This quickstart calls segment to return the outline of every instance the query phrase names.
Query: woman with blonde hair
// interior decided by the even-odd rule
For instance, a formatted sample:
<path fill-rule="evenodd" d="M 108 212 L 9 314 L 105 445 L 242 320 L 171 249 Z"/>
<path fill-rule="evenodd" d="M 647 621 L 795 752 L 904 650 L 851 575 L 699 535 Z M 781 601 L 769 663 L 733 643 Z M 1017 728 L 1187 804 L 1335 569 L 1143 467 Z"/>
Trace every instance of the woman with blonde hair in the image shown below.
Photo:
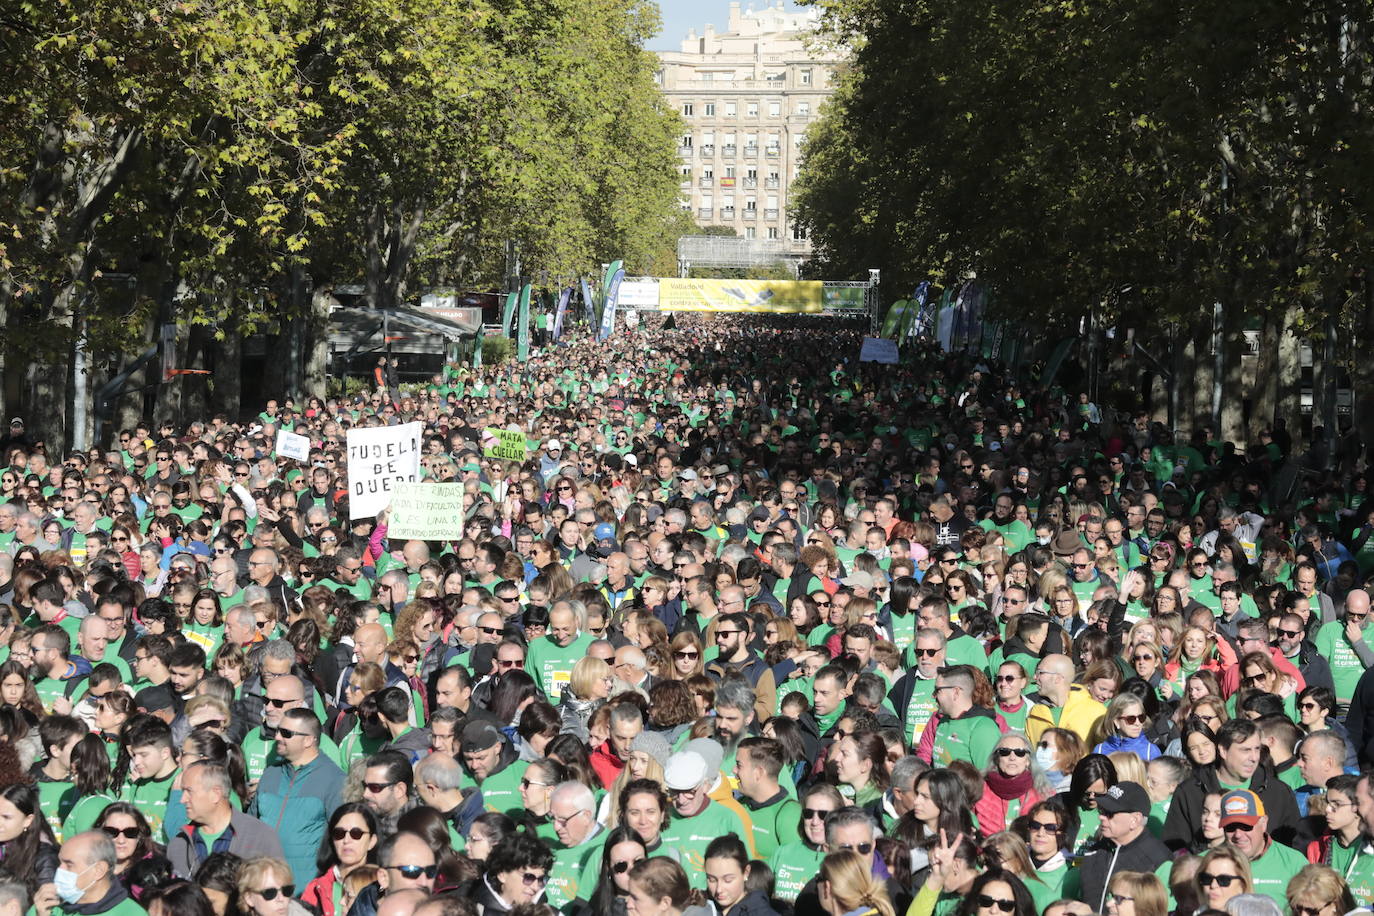
<path fill-rule="evenodd" d="M 895 916 L 895 910 L 888 896 L 884 883 L 873 876 L 872 870 L 858 853 L 851 851 L 842 851 L 827 855 L 821 864 L 817 882 L 817 891 L 821 907 L 830 916 Z"/>
<path fill-rule="evenodd" d="M 1115 752 L 1129 752 L 1138 756 L 1145 763 L 1162 755 L 1159 748 L 1148 739 L 1145 733 L 1150 723 L 1140 696 L 1127 692 L 1114 697 L 1109 704 L 1101 724 L 1102 740 L 1094 749 L 1094 753 L 1109 755 Z"/>
<path fill-rule="evenodd" d="M 1110 760 L 1117 771 L 1118 782 L 1129 781 L 1145 787 L 1148 781 L 1148 772 L 1144 763 L 1138 755 L 1130 751 L 1116 751 L 1105 755 Z"/>
<path fill-rule="evenodd" d="M 1310 864 L 1305 866 L 1289 881 L 1286 891 L 1286 898 L 1291 914 L 1342 914 L 1351 912 L 1357 905 L 1347 883 L 1338 872 L 1324 865 Z"/>
<path fill-rule="evenodd" d="M 1109 882 L 1105 910 L 1106 916 L 1166 916 L 1169 912 L 1168 894 L 1161 880 L 1153 873 L 1121 871 L 1114 874 Z"/>
<path fill-rule="evenodd" d="M 241 866 L 238 877 L 238 891 L 243 913 L 248 916 L 303 916 L 309 912 L 305 906 L 295 899 L 295 889 L 291 867 L 281 858 L 263 856 L 250 859 Z"/>
<path fill-rule="evenodd" d="M 1238 895 L 1253 892 L 1253 880 L 1249 858 L 1231 843 L 1225 843 L 1206 853 L 1195 877 L 1199 903 L 1209 909 L 1225 911 L 1227 902 Z"/>
<path fill-rule="evenodd" d="M 573 734 L 585 742 L 589 737 L 589 721 L 593 713 L 607 702 L 614 679 L 610 666 L 603 660 L 589 656 L 581 659 L 574 665 L 567 688 L 563 691 L 559 707 L 563 733 Z"/>

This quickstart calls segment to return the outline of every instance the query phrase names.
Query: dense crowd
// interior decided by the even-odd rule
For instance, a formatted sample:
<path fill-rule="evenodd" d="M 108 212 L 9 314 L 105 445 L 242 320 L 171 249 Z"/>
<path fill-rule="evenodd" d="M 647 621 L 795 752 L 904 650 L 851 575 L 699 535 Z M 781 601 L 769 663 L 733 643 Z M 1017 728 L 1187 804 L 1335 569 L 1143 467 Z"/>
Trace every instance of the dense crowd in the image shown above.
<path fill-rule="evenodd" d="M 1152 916 L 1205 914 L 1335 916 L 1374 904 L 1374 690 L 1366 579 L 1374 569 L 1374 505 L 1356 465 L 1334 468 L 1320 446 L 1302 452 L 1281 423 L 1240 449 L 1202 428 L 1179 438 L 1144 414 L 1116 413 L 1039 374 L 910 344 L 899 367 L 858 363 L 859 329 L 816 319 L 743 319 L 690 320 L 597 343 L 581 338 L 538 349 L 528 362 L 473 369 L 452 365 L 424 385 L 382 384 L 359 397 L 269 401 L 259 415 L 124 429 L 108 451 L 52 453 L 12 419 L 0 456 L 0 916 L 305 916 L 682 916 L 895 916 Z M 388 538 L 388 514 L 352 519 L 346 470 L 349 428 L 423 422 L 422 478 L 463 485 L 462 537 L 441 543 Z M 487 458 L 491 427 L 525 434 L 527 461 Z M 281 429 L 309 437 L 307 461 L 273 453 Z"/>

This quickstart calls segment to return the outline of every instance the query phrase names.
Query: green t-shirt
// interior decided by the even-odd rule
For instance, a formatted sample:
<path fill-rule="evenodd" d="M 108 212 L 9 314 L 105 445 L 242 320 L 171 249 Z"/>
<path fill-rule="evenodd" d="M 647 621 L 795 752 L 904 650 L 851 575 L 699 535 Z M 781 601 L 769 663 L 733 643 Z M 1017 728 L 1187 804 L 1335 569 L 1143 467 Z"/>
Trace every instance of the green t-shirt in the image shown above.
<path fill-rule="evenodd" d="M 790 842 L 792 838 L 797 837 L 801 818 L 801 806 L 796 800 L 784 794 L 779 801 L 769 805 L 757 808 L 747 805 L 751 817 L 754 841 L 757 858 L 766 861 L 782 845 Z"/>
<path fill-rule="evenodd" d="M 821 849 L 814 849 L 801 840 L 794 840 L 777 848 L 767 862 L 775 874 L 775 894 L 778 899 L 791 903 L 795 902 L 801 891 L 817 874 L 826 853 Z"/>
<path fill-rule="evenodd" d="M 589 899 L 595 889 L 599 874 L 602 851 L 606 836 L 605 829 L 597 831 L 580 845 L 568 848 L 554 843 L 554 864 L 548 875 L 549 879 L 546 889 L 546 902 L 555 909 L 562 910 L 577 899 Z"/>
<path fill-rule="evenodd" d="M 933 754 L 935 767 L 946 767 L 955 760 L 966 760 L 982 771 L 987 765 L 991 754 L 1002 734 L 993 717 L 979 714 L 955 719 L 942 719 L 937 727 Z"/>
<path fill-rule="evenodd" d="M 693 887 L 705 887 L 704 854 L 711 841 L 720 836 L 732 833 L 744 838 L 746 829 L 738 816 L 731 810 L 715 802 L 711 802 L 697 816 L 683 817 L 674 810 L 670 814 L 670 823 L 662 835 L 663 844 L 678 850 L 679 860 Z"/>
<path fill-rule="evenodd" d="M 162 779 L 126 780 L 120 794 L 120 800 L 128 802 L 142 811 L 148 821 L 153 836 L 160 836 L 163 821 L 174 781 L 178 771 L 174 770 L 172 774 Z"/>
<path fill-rule="evenodd" d="M 912 695 L 904 714 L 904 724 L 906 743 L 911 746 L 916 743 L 931 717 L 938 709 L 934 695 L 935 679 L 914 679 Z"/>
<path fill-rule="evenodd" d="M 1286 889 L 1289 883 L 1298 872 L 1308 864 L 1306 857 L 1295 850 L 1278 842 L 1271 841 L 1268 849 L 1259 858 L 1250 861 L 1253 883 L 1253 893 L 1269 896 L 1283 910 L 1287 909 Z"/>
<path fill-rule="evenodd" d="M 1335 620 L 1324 624 L 1318 629 L 1314 641 L 1320 655 L 1327 660 L 1330 666 L 1338 703 L 1346 707 L 1352 698 L 1357 684 L 1365 670 L 1365 666 L 1345 635 L 1345 621 Z"/>
<path fill-rule="evenodd" d="M 53 780 L 40 775 L 37 782 L 40 807 L 59 842 L 63 839 L 62 825 L 77 801 L 75 787 L 69 780 Z"/>
<path fill-rule="evenodd" d="M 572 669 L 577 661 L 587 656 L 589 647 L 595 640 L 591 634 L 581 633 L 566 647 L 559 647 L 550 635 L 534 641 L 529 647 L 526 660 L 525 669 L 543 689 L 552 704 L 559 702 L 563 688 L 570 680 Z"/>

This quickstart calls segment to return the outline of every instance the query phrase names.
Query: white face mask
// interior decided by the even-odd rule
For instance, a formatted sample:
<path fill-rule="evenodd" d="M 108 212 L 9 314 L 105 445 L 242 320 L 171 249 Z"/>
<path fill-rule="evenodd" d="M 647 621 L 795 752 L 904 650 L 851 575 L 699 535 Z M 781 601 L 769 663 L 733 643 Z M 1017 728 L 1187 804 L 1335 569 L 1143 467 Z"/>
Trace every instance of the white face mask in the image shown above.
<path fill-rule="evenodd" d="M 1041 546 L 1047 546 L 1051 543 L 1051 538 L 1047 536 L 1037 537 L 1037 543 Z"/>

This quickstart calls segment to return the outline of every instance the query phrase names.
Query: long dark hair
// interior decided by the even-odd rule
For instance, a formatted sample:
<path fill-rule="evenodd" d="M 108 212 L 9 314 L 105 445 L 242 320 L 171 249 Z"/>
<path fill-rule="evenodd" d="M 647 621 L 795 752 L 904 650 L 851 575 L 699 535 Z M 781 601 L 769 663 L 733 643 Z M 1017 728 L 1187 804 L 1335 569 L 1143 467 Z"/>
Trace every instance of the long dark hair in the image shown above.
<path fill-rule="evenodd" d="M 140 832 L 140 838 L 135 852 L 132 858 L 132 862 L 137 862 L 156 852 L 156 845 L 152 837 L 151 827 L 143 813 L 131 803 L 123 801 L 116 801 L 105 807 L 95 823 L 93 829 L 102 829 L 111 815 L 122 814 L 133 819 Z"/>
<path fill-rule="evenodd" d="M 194 753 L 205 760 L 225 767 L 230 779 L 231 787 L 243 806 L 247 807 L 249 799 L 246 762 L 240 745 L 227 742 L 221 735 L 207 728 L 197 728 L 190 732 L 185 740 L 192 742 Z"/>
<path fill-rule="evenodd" d="M 955 836 L 961 833 L 969 837 L 977 836 L 971 817 L 972 806 L 962 780 L 954 770 L 939 768 L 922 773 L 916 780 L 915 787 L 919 788 L 924 782 L 927 792 L 940 812 L 936 829 L 928 833 L 924 824 L 915 817 L 912 811 L 903 816 L 896 831 L 897 837 L 913 848 L 927 845 L 938 840 L 941 829 L 949 836 Z"/>
<path fill-rule="evenodd" d="M 1067 794 L 1066 805 L 1075 814 L 1083 809 L 1086 793 L 1090 785 L 1101 779 L 1108 789 L 1118 781 L 1117 773 L 1114 765 L 1107 756 L 1100 754 L 1089 754 L 1080 760 L 1074 769 Z"/>
<path fill-rule="evenodd" d="M 31 896 L 44 881 L 51 880 L 50 874 L 41 879 L 37 872 L 37 861 L 41 846 L 46 844 L 56 850 L 57 843 L 49 825 L 40 807 L 37 790 L 32 785 L 9 785 L 0 790 L 0 798 L 14 805 L 22 815 L 32 817 L 29 825 L 19 836 L 3 845 L 3 869 L 12 879 L 25 883 Z"/>
<path fill-rule="evenodd" d="M 169 885 L 147 892 L 140 902 L 145 909 L 151 907 L 154 902 L 162 902 L 165 912 L 185 916 L 214 916 L 214 910 L 207 896 L 200 886 L 186 881 L 178 881 Z"/>
<path fill-rule="evenodd" d="M 911 576 L 902 576 L 892 580 L 888 607 L 890 614 L 895 617 L 903 617 L 916 612 L 910 608 L 911 600 L 919 596 L 919 583 Z"/>
<path fill-rule="evenodd" d="M 621 825 L 611 828 L 603 845 L 598 883 L 591 899 L 591 912 L 609 914 L 615 912 L 615 902 L 617 897 L 623 895 L 616 886 L 611 866 L 611 852 L 614 846 L 620 843 L 629 842 L 635 843 L 645 850 L 646 859 L 649 853 L 640 835 L 628 826 Z"/>
<path fill-rule="evenodd" d="M 544 699 L 542 692 L 529 673 L 517 669 L 502 674 L 492 690 L 490 709 L 502 725 L 508 724 L 514 721 L 521 706 L 527 699 Z"/>
<path fill-rule="evenodd" d="M 328 822 L 328 826 L 324 832 L 317 855 L 317 874 L 324 875 L 338 863 L 332 840 L 332 832 L 345 815 L 356 814 L 363 819 L 369 831 L 380 841 L 376 816 L 368 806 L 361 802 L 346 802 L 335 809 Z M 367 853 L 366 862 L 370 864 L 376 863 L 376 845 Z"/>
<path fill-rule="evenodd" d="M 998 881 L 1006 883 L 1011 890 L 1016 905 L 1011 916 L 1036 916 L 1038 910 L 1030 893 L 1021 879 L 1012 873 L 994 865 L 978 876 L 961 902 L 955 916 L 976 916 L 980 909 L 978 898 L 989 884 Z"/>
<path fill-rule="evenodd" d="M 111 766 L 104 739 L 95 734 L 88 734 L 80 739 L 71 754 L 71 765 L 72 781 L 78 797 L 103 794 L 109 789 L 111 778 Z"/>

